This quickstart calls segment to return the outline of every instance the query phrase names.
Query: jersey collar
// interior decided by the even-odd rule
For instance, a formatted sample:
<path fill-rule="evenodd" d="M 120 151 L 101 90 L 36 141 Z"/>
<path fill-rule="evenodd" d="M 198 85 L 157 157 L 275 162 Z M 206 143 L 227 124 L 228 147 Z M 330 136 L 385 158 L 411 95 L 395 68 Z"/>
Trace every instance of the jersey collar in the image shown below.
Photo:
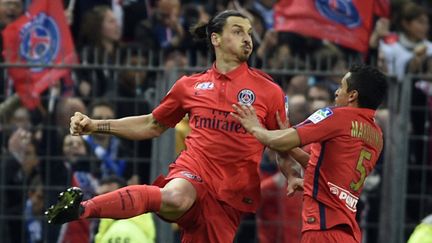
<path fill-rule="evenodd" d="M 239 76 L 241 74 L 248 70 L 248 64 L 245 62 L 241 64 L 238 67 L 231 71 L 225 74 L 220 73 L 216 67 L 216 65 L 217 64 L 213 63 L 212 69 L 215 74 L 217 79 L 223 79 L 224 77 L 230 80 L 232 80 Z"/>

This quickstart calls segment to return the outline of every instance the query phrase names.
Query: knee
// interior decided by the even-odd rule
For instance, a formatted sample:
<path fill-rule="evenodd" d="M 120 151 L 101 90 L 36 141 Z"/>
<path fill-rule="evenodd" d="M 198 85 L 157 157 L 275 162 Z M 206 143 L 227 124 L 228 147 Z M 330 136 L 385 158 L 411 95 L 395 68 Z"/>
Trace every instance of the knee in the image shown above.
<path fill-rule="evenodd" d="M 195 200 L 196 194 L 195 192 L 184 191 L 180 190 L 176 190 L 172 188 L 164 188 L 161 190 L 162 196 L 162 204 L 161 211 L 170 212 L 184 212 L 188 210 L 193 204 Z"/>

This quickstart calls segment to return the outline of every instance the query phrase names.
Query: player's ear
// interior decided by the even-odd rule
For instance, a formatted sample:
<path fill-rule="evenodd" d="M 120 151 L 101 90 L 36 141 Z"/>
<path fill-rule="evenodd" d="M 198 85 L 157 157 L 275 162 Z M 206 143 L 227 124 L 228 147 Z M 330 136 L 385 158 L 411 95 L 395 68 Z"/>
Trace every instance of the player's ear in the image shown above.
<path fill-rule="evenodd" d="M 213 32 L 211 35 L 211 42 L 213 46 L 219 46 L 220 41 L 221 37 L 218 33 Z"/>
<path fill-rule="evenodd" d="M 358 99 L 359 94 L 357 90 L 353 90 L 349 92 L 348 101 L 351 103 L 357 101 Z"/>

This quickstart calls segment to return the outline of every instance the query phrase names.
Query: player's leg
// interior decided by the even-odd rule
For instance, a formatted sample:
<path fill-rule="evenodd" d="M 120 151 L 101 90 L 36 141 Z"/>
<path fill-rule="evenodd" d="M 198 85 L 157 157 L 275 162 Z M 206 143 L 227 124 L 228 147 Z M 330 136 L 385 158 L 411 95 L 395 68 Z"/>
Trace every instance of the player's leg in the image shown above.
<path fill-rule="evenodd" d="M 186 212 L 194 203 L 196 196 L 196 192 L 191 183 L 184 179 L 180 178 L 175 178 L 168 183 L 162 188 L 150 185 L 138 185 L 128 186 L 109 193 L 98 196 L 86 201 L 82 202 L 82 194 L 79 188 L 71 188 L 60 194 L 58 202 L 49 208 L 46 213 L 49 223 L 63 223 L 78 219 L 87 218 L 107 218 L 120 219 L 133 217 L 148 212 L 158 212 L 164 217 L 171 220 L 175 220 Z"/>
<path fill-rule="evenodd" d="M 197 201 L 187 213 L 176 222 L 182 227 L 182 243 L 193 243 L 197 242 L 216 243 L 229 243 L 233 242 L 236 233 L 239 225 L 242 212 L 217 199 L 207 192 L 203 192 L 198 197 Z"/>
<path fill-rule="evenodd" d="M 158 214 L 164 218 L 171 221 L 175 221 L 182 216 L 191 208 L 196 200 L 197 196 L 197 192 L 195 188 L 190 181 L 183 178 L 174 178 L 167 183 L 161 190 L 162 198 L 162 203 Z"/>

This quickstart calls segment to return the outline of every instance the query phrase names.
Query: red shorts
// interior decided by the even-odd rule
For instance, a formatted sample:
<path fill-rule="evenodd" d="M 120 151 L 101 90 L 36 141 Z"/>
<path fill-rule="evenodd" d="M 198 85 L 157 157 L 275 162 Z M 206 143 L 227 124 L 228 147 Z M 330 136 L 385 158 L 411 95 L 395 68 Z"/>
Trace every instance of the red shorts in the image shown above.
<path fill-rule="evenodd" d="M 239 225 L 243 212 L 236 209 L 224 202 L 216 199 L 209 191 L 201 177 L 195 174 L 177 166 L 175 164 L 170 166 L 169 174 L 165 177 L 161 176 L 157 178 L 153 184 L 157 186 L 162 187 L 175 178 L 183 178 L 189 181 L 194 187 L 197 193 L 197 197 L 194 204 L 182 217 L 175 221 L 182 228 L 182 243 L 198 243 L 202 242 L 211 243 L 232 243 Z"/>
<path fill-rule="evenodd" d="M 302 236 L 301 243 L 333 243 L 337 242 L 350 243 L 361 243 L 357 241 L 356 241 L 353 235 L 346 231 L 346 230 L 336 227 L 326 230 L 310 230 L 302 232 Z"/>

